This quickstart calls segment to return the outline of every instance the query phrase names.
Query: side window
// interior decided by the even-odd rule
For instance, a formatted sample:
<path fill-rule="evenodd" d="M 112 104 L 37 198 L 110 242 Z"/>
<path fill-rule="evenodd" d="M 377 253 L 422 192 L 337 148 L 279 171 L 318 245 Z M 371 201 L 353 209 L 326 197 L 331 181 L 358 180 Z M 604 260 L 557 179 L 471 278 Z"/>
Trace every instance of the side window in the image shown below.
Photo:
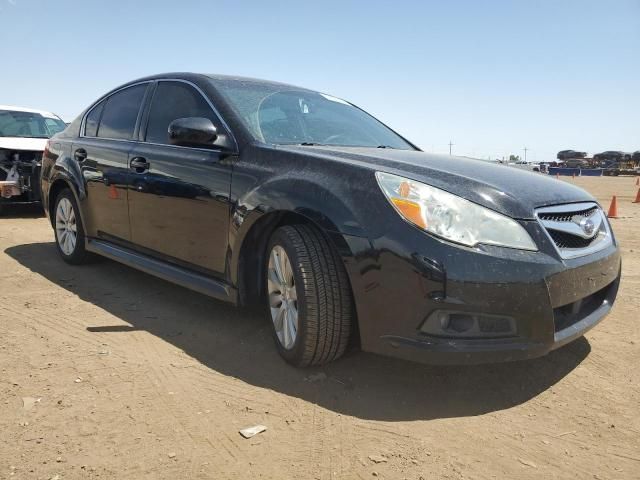
<path fill-rule="evenodd" d="M 105 101 L 103 100 L 90 111 L 86 118 L 85 123 L 85 130 L 84 135 L 90 137 L 97 137 L 98 126 L 102 112 L 104 107 Z"/>
<path fill-rule="evenodd" d="M 153 96 L 149 115 L 149 119 L 146 134 L 146 142 L 168 144 L 168 126 L 174 119 L 190 117 L 204 117 L 215 121 L 213 110 L 199 92 L 189 85 L 181 82 L 160 81 Z"/>
<path fill-rule="evenodd" d="M 148 84 L 142 84 L 127 88 L 112 95 L 107 99 L 97 132 L 97 136 L 102 138 L 119 139 L 131 139 L 133 135 L 137 118 L 146 88 Z"/>

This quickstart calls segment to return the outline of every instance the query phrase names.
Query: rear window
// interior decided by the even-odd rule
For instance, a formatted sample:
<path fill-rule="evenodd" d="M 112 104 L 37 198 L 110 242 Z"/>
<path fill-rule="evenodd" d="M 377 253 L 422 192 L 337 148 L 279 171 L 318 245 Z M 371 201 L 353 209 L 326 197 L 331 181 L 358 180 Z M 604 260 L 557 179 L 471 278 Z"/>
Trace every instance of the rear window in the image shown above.
<path fill-rule="evenodd" d="M 132 139 L 139 111 L 147 87 L 147 83 L 126 88 L 110 96 L 107 100 L 103 110 L 102 115 L 97 132 L 97 136 L 102 138 L 119 139 Z"/>

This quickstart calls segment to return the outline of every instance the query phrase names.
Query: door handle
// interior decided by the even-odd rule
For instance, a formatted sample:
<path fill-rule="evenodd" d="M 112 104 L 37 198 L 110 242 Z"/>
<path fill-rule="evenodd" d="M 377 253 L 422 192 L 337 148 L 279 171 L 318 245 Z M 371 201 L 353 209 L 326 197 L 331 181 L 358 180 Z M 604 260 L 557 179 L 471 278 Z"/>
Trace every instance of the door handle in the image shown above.
<path fill-rule="evenodd" d="M 75 150 L 74 155 L 74 159 L 79 162 L 80 162 L 84 161 L 87 157 L 87 153 L 85 149 L 81 148 Z"/>
<path fill-rule="evenodd" d="M 145 158 L 141 157 L 135 157 L 131 159 L 130 164 L 130 168 L 136 172 L 137 173 L 143 173 L 149 169 L 150 165 Z"/>

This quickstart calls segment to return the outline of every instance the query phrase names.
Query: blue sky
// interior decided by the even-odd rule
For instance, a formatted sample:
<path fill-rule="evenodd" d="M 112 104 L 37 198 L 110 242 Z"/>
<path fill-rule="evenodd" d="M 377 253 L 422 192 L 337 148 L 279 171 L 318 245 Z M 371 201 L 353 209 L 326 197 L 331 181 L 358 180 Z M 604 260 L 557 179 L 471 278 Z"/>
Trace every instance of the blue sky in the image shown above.
<path fill-rule="evenodd" d="M 456 1 L 282 1 L 144 1 L 0 0 L 0 103 L 50 109 L 69 121 L 102 93 L 126 81 L 149 74 L 171 71 L 189 71 L 234 74 L 277 80 L 323 91 L 352 101 L 378 117 L 429 152 L 446 152 L 451 139 L 454 153 L 493 158 L 529 148 L 528 159 L 540 161 L 553 159 L 558 149 L 575 148 L 593 153 L 607 149 L 640 150 L 640 0 Z"/>

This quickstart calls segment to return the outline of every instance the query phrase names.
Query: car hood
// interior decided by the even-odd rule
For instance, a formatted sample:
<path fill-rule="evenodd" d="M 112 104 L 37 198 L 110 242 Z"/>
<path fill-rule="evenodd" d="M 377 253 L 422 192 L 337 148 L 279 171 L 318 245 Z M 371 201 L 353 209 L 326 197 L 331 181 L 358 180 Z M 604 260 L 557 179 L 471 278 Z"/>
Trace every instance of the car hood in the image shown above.
<path fill-rule="evenodd" d="M 37 151 L 43 151 L 48 140 L 45 138 L 35 138 L 13 137 L 0 137 L 0 148 L 14 150 Z"/>
<path fill-rule="evenodd" d="M 413 151 L 391 149 L 311 146 L 280 146 L 277 148 L 295 153 L 316 156 L 407 177 L 444 190 L 513 218 L 524 219 L 535 219 L 535 208 L 546 206 L 596 200 L 584 190 L 550 176 L 481 160 Z"/>

